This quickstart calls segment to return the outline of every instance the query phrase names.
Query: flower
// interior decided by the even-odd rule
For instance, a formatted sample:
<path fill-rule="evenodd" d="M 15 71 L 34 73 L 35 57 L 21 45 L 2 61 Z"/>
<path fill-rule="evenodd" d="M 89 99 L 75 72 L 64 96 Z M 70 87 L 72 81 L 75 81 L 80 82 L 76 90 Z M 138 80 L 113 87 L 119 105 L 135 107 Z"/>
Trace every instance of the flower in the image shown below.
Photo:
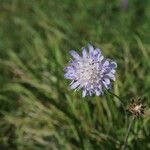
<path fill-rule="evenodd" d="M 76 51 L 72 50 L 71 49 L 70 53 L 73 58 L 74 59 L 69 62 L 69 67 L 68 65 L 65 69 L 65 78 L 72 80 L 72 81 L 70 84 L 70 88 L 73 89 L 81 89 L 83 90 L 82 95 L 84 98 L 86 95 L 90 95 L 91 96 L 95 94 L 98 96 L 101 95 L 103 95 L 104 90 L 112 89 L 111 88 L 111 81 L 109 80 L 114 80 L 115 82 L 115 70 L 117 66 L 116 62 L 112 61 L 111 59 L 105 58 L 102 54 L 100 49 L 98 48 L 94 48 L 92 45 L 88 44 L 88 47 L 89 51 L 85 48 L 86 47 L 82 48 L 82 56 L 79 55 Z"/>
<path fill-rule="evenodd" d="M 145 109 L 146 106 L 142 103 L 140 98 L 138 99 L 132 99 L 129 104 L 128 107 L 128 109 L 127 109 L 129 113 L 137 117 L 141 117 L 144 113 Z"/>

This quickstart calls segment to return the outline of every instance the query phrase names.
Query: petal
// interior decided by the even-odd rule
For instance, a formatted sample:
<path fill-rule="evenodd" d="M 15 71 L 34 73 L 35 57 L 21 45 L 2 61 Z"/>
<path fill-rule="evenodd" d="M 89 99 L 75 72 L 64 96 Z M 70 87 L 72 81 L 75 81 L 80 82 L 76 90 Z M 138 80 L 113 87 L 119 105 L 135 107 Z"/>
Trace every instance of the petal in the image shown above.
<path fill-rule="evenodd" d="M 100 65 L 97 63 L 96 65 L 96 69 L 99 70 Z"/>
<path fill-rule="evenodd" d="M 75 77 L 75 75 L 73 74 L 67 73 L 63 76 L 67 79 L 69 79 L 73 80 Z"/>
<path fill-rule="evenodd" d="M 93 91 L 91 89 L 89 92 L 90 97 L 91 96 L 93 95 Z"/>
<path fill-rule="evenodd" d="M 90 88 L 93 89 L 95 87 L 91 84 Z"/>
<path fill-rule="evenodd" d="M 102 93 L 102 85 L 100 83 L 98 87 L 99 88 Z"/>
<path fill-rule="evenodd" d="M 100 89 L 97 89 L 95 90 L 96 96 L 100 96 L 101 94 L 101 93 Z"/>
<path fill-rule="evenodd" d="M 110 85 L 110 79 L 106 78 L 104 80 L 103 78 L 103 82 L 102 80 L 104 87 L 105 85 L 106 89 L 109 89 Z"/>
<path fill-rule="evenodd" d="M 113 61 L 112 63 L 111 61 L 110 67 L 113 68 L 117 68 L 117 63 Z"/>
<path fill-rule="evenodd" d="M 110 73 L 106 75 L 112 80 L 115 81 L 116 79 L 114 74 Z"/>
<path fill-rule="evenodd" d="M 100 56 L 99 59 L 100 63 L 104 58 L 104 56 Z"/>
<path fill-rule="evenodd" d="M 112 69 L 110 72 L 110 73 L 115 74 L 116 70 Z"/>
<path fill-rule="evenodd" d="M 64 70 L 66 72 L 73 72 L 74 70 L 75 69 L 71 66 L 67 66 L 69 67 L 65 67 Z"/>
<path fill-rule="evenodd" d="M 101 52 L 99 48 L 96 48 L 94 51 L 94 55 L 96 55 L 100 54 L 101 56 Z"/>
<path fill-rule="evenodd" d="M 108 89 L 108 86 L 105 81 L 102 81 L 105 88 Z"/>
<path fill-rule="evenodd" d="M 99 90 L 101 91 L 101 95 L 103 95 L 103 91 L 102 84 L 98 86 Z"/>
<path fill-rule="evenodd" d="M 88 57 L 87 56 L 87 51 L 84 47 L 82 50 L 83 59 L 84 58 Z"/>
<path fill-rule="evenodd" d="M 79 60 L 74 59 L 74 60 L 69 61 L 69 65 L 73 67 L 75 69 L 78 64 Z"/>
<path fill-rule="evenodd" d="M 79 60 L 81 58 L 77 52 L 73 50 L 70 51 L 71 56 L 75 58 L 77 60 Z"/>
<path fill-rule="evenodd" d="M 108 78 L 104 79 L 104 81 L 108 86 L 110 83 L 110 79 L 106 79 Z"/>
<path fill-rule="evenodd" d="M 85 97 L 87 93 L 88 92 L 84 89 L 82 93 L 82 97 Z"/>
<path fill-rule="evenodd" d="M 89 44 L 88 43 L 89 53 L 91 55 L 93 55 L 94 51 L 94 49 L 93 45 Z"/>
<path fill-rule="evenodd" d="M 77 81 L 73 83 L 70 87 L 72 89 L 73 89 L 77 88 L 80 84 L 81 83 Z"/>
<path fill-rule="evenodd" d="M 103 67 L 105 67 L 109 65 L 109 61 L 107 60 L 103 63 Z"/>

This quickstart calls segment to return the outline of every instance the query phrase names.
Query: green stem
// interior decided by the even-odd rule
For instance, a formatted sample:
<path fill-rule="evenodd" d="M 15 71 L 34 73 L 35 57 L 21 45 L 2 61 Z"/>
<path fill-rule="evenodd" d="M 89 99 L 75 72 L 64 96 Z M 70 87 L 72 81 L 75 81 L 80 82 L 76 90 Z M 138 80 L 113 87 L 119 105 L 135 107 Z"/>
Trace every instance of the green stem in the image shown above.
<path fill-rule="evenodd" d="M 121 97 L 108 90 L 108 93 L 112 95 L 117 98 L 120 102 L 122 106 L 125 116 L 125 126 L 127 123 L 127 115 L 125 105 L 123 102 Z"/>
<path fill-rule="evenodd" d="M 134 121 L 135 117 L 133 116 L 129 124 L 126 134 L 124 139 L 124 143 L 121 150 L 125 150 L 126 148 L 129 135 L 129 134 L 131 130 L 132 125 Z"/>

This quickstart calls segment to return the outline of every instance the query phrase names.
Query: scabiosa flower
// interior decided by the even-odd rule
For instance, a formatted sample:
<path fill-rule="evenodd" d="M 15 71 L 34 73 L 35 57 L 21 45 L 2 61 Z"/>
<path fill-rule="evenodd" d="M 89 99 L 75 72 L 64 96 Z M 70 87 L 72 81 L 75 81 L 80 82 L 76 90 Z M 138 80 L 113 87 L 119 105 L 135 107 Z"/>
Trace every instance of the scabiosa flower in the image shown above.
<path fill-rule="evenodd" d="M 104 90 L 109 90 L 111 87 L 111 81 L 109 80 L 114 80 L 115 82 L 115 70 L 117 66 L 116 62 L 112 61 L 111 59 L 105 58 L 102 54 L 100 49 L 98 48 L 94 48 L 92 45 L 88 44 L 88 51 L 86 48 L 82 48 L 82 56 L 79 55 L 76 51 L 72 50 L 71 49 L 70 53 L 73 58 L 69 63 L 69 66 L 65 68 L 65 78 L 72 80 L 72 81 L 70 84 L 70 88 L 73 89 L 81 89 L 83 90 L 82 95 L 84 98 L 86 95 L 90 95 L 91 96 L 95 94 L 98 96 L 103 94 Z"/>

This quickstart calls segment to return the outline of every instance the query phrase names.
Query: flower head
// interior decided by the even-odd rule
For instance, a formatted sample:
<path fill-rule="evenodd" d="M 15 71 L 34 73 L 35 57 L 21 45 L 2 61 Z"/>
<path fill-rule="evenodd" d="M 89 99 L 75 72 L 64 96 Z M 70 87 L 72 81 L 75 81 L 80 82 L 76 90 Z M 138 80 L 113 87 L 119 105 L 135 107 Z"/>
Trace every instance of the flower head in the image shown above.
<path fill-rule="evenodd" d="M 128 109 L 127 109 L 129 113 L 137 117 L 139 117 L 143 115 L 144 113 L 144 112 L 146 106 L 141 102 L 141 99 L 132 99 L 128 106 Z"/>
<path fill-rule="evenodd" d="M 72 80 L 72 81 L 70 84 L 70 88 L 73 89 L 81 89 L 83 90 L 82 94 L 84 98 L 86 95 L 90 95 L 91 96 L 95 94 L 98 96 L 103 94 L 104 90 L 107 90 L 111 88 L 111 81 L 109 80 L 115 80 L 115 70 L 117 66 L 116 62 L 115 62 L 110 59 L 106 58 L 102 55 L 100 50 L 99 48 L 95 48 L 91 45 L 89 43 L 88 47 L 88 51 L 86 48 L 82 48 L 82 56 L 81 56 L 75 51 L 74 50 L 70 51 L 70 53 L 73 58 L 74 59 L 69 62 L 69 66 L 65 68 L 65 78 Z"/>

